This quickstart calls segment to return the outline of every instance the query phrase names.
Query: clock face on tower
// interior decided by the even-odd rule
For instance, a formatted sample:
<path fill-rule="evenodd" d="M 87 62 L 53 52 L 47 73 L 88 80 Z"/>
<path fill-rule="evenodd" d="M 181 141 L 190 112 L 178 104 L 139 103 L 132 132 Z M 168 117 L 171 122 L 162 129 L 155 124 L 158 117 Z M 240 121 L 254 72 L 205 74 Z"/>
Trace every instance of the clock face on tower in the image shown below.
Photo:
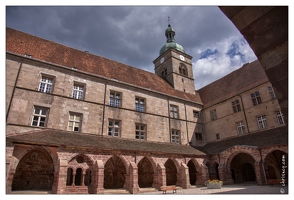
<path fill-rule="evenodd" d="M 183 61 L 185 61 L 185 57 L 182 55 L 180 55 L 180 59 Z"/>
<path fill-rule="evenodd" d="M 164 58 L 163 56 L 160 60 L 160 63 L 163 63 L 164 62 Z"/>

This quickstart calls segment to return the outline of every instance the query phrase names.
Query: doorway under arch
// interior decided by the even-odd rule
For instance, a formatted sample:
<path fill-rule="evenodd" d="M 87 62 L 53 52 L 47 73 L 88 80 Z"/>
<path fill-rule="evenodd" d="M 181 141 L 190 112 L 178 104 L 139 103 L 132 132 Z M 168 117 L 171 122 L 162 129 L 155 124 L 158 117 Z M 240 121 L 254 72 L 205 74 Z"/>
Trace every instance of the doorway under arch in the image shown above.
<path fill-rule="evenodd" d="M 276 150 L 268 154 L 265 160 L 265 168 L 266 178 L 269 179 L 281 179 L 284 174 L 283 180 L 284 178 L 286 183 L 287 182 L 288 176 L 288 154 L 284 152 L 279 150 Z"/>
<path fill-rule="evenodd" d="M 123 188 L 125 183 L 125 179 L 126 169 L 122 160 L 122 159 L 117 156 L 113 156 L 107 161 L 104 167 L 104 188 L 107 189 L 116 189 Z"/>
<path fill-rule="evenodd" d="M 49 153 L 45 150 L 41 148 L 37 148 L 27 152 L 19 162 L 14 175 L 12 183 L 12 191 L 19 190 L 44 190 L 48 191 L 52 190 L 52 186 L 54 181 L 54 164 L 52 159 Z"/>
<path fill-rule="evenodd" d="M 196 185 L 196 175 L 197 171 L 195 166 L 193 162 L 190 160 L 187 165 L 188 166 L 189 174 L 190 184 L 192 185 Z"/>
<path fill-rule="evenodd" d="M 256 182 L 256 175 L 255 171 L 254 166 L 255 161 L 252 156 L 246 153 L 240 153 L 236 155 L 235 155 L 231 162 L 230 167 L 232 175 L 232 178 L 236 184 L 237 183 L 248 182 L 248 181 L 253 182 L 251 181 Z"/>
<path fill-rule="evenodd" d="M 177 170 L 176 166 L 172 160 L 170 159 L 168 159 L 164 165 L 166 169 L 166 185 L 176 185 L 177 181 Z"/>
<path fill-rule="evenodd" d="M 153 183 L 153 177 L 154 173 L 153 169 L 152 164 L 148 158 L 144 157 L 138 164 L 138 183 L 140 188 L 152 187 Z"/>

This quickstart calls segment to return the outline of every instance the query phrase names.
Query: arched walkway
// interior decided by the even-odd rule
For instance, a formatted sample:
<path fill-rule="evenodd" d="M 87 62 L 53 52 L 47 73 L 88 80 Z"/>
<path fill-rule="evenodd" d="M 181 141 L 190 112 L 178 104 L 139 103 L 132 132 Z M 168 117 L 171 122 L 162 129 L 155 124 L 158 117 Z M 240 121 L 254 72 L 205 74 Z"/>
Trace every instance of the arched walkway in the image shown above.
<path fill-rule="evenodd" d="M 278 150 L 274 150 L 274 151 L 268 154 L 265 160 L 265 168 L 266 178 L 269 179 L 279 179 L 283 178 L 287 180 L 288 179 L 287 174 L 288 176 L 288 154 L 282 151 Z M 284 177 L 280 177 L 284 175 L 286 176 Z"/>
<path fill-rule="evenodd" d="M 168 159 L 165 164 L 164 167 L 165 165 L 166 171 L 166 185 L 176 185 L 177 181 L 177 170 L 176 166 L 172 160 L 170 159 Z"/>
<path fill-rule="evenodd" d="M 23 156 L 18 165 L 15 172 L 12 183 L 12 190 L 52 190 L 52 187 L 54 179 L 54 166 L 53 161 L 50 155 L 47 151 L 42 148 L 35 148 L 30 151 Z"/>
<path fill-rule="evenodd" d="M 144 157 L 138 164 L 138 183 L 140 188 L 152 187 L 153 183 L 153 179 L 154 171 L 151 163 L 148 158 Z"/>
<path fill-rule="evenodd" d="M 104 188 L 107 189 L 115 189 L 122 188 L 124 187 L 125 181 L 126 169 L 122 160 L 122 159 L 117 156 L 113 156 L 107 161 L 104 167 Z"/>
<path fill-rule="evenodd" d="M 196 185 L 196 173 L 197 173 L 194 163 L 193 164 L 192 160 L 190 160 L 187 165 L 189 170 L 189 174 L 190 182 L 191 185 Z"/>
<path fill-rule="evenodd" d="M 256 181 L 256 175 L 254 167 L 255 161 L 252 156 L 246 153 L 240 153 L 236 155 L 235 155 L 232 160 L 230 164 L 230 167 L 232 175 L 232 179 L 233 179 L 235 183 L 239 183 L 249 181 Z"/>

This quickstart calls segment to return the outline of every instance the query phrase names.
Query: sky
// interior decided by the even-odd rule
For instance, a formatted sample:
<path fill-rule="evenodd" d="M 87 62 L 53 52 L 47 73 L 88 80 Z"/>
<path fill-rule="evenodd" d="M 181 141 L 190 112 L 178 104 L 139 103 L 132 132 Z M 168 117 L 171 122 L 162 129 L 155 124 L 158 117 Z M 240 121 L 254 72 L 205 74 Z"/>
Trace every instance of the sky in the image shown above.
<path fill-rule="evenodd" d="M 237 69 L 247 62 L 251 62 L 257 59 L 255 55 L 246 41 L 229 19 L 225 16 L 217 6 L 6 6 L 6 26 L 30 34 L 52 41 L 83 51 L 100 56 L 154 73 L 154 66 L 153 62 L 159 55 L 159 50 L 166 42 L 165 31 L 169 22 L 176 32 L 175 41 L 184 47 L 185 53 L 193 57 L 192 61 L 193 71 L 195 82 L 195 89 L 197 90 Z"/>

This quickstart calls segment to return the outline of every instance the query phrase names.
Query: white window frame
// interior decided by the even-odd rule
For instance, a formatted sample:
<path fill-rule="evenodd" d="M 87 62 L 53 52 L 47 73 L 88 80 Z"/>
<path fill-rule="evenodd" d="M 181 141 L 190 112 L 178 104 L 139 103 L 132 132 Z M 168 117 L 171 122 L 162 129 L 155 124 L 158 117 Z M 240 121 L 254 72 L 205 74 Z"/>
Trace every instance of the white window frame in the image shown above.
<path fill-rule="evenodd" d="M 178 119 L 179 117 L 179 107 L 175 105 L 170 105 L 170 117 L 173 118 Z"/>
<path fill-rule="evenodd" d="M 236 122 L 236 126 L 238 135 L 244 134 L 245 132 L 245 126 L 243 121 L 238 121 L 240 122 Z"/>
<path fill-rule="evenodd" d="M 281 125 L 285 124 L 283 115 L 281 111 L 277 111 L 276 113 L 278 124 Z"/>
<path fill-rule="evenodd" d="M 181 134 L 180 130 L 172 129 L 171 132 L 171 143 L 178 144 L 182 143 L 181 142 Z"/>
<path fill-rule="evenodd" d="M 38 91 L 46 93 L 52 93 L 53 89 L 54 78 L 49 76 L 43 75 L 42 76 L 40 80 Z"/>
<path fill-rule="evenodd" d="M 121 93 L 119 92 L 111 91 L 110 94 L 110 106 L 117 107 L 121 107 Z"/>
<path fill-rule="evenodd" d="M 147 131 L 145 130 L 147 130 L 147 126 L 144 124 L 135 124 L 135 130 L 136 128 L 135 133 L 135 139 L 141 140 L 145 140 L 147 139 L 146 136 Z"/>
<path fill-rule="evenodd" d="M 69 112 L 68 127 L 68 131 L 80 132 L 81 130 L 82 118 L 82 114 L 80 113 Z"/>
<path fill-rule="evenodd" d="M 259 129 L 264 129 L 268 127 L 266 117 L 265 115 L 259 115 L 261 116 L 257 116 L 256 120 L 257 119 L 258 130 Z"/>
<path fill-rule="evenodd" d="M 270 95 L 271 100 L 275 99 L 276 97 L 272 86 L 268 86 L 268 90 Z"/>
<path fill-rule="evenodd" d="M 108 136 L 119 137 L 120 137 L 121 121 L 112 119 L 109 119 L 108 122 Z"/>
<path fill-rule="evenodd" d="M 49 109 L 47 108 L 36 106 L 34 108 L 34 112 L 32 117 L 32 121 L 31 125 L 33 126 L 42 127 L 46 127 L 47 123 L 47 121 Z"/>
<path fill-rule="evenodd" d="M 232 101 L 232 106 L 234 113 L 240 112 L 241 111 L 241 107 L 240 102 L 237 98 L 237 100 Z"/>
<path fill-rule="evenodd" d="M 72 98 L 76 99 L 80 99 L 80 100 L 84 99 L 84 92 L 85 86 L 82 84 L 74 83 L 72 94 Z"/>
<path fill-rule="evenodd" d="M 135 100 L 135 110 L 141 112 L 145 112 L 145 107 L 146 109 L 145 102 L 146 100 L 144 98 L 136 97 Z"/>
<path fill-rule="evenodd" d="M 260 93 L 261 92 L 257 91 L 253 93 L 251 93 L 251 97 L 253 105 L 256 106 L 262 103 L 262 99 L 261 98 Z"/>

